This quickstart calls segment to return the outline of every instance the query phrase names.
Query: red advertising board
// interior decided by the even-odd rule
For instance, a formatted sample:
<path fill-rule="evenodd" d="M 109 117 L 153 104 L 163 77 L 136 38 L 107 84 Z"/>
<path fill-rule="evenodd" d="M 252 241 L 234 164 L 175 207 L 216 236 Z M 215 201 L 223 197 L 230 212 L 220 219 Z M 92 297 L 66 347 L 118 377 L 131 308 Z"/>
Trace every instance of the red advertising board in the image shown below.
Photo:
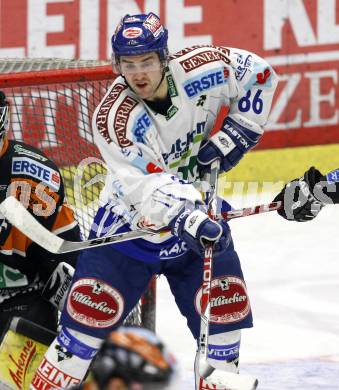
<path fill-rule="evenodd" d="M 97 0 L 1 0 L 0 5 L 0 56 L 39 57 L 76 57 L 98 59 L 108 59 L 110 51 L 110 37 L 122 14 L 153 11 L 159 13 L 170 34 L 170 47 L 172 51 L 194 44 L 211 44 L 238 47 L 253 51 L 267 59 L 277 71 L 281 79 L 272 110 L 271 119 L 259 148 L 268 148 L 335 143 L 339 143 L 339 90 L 338 86 L 339 52 L 339 0 L 192 0 Z"/>

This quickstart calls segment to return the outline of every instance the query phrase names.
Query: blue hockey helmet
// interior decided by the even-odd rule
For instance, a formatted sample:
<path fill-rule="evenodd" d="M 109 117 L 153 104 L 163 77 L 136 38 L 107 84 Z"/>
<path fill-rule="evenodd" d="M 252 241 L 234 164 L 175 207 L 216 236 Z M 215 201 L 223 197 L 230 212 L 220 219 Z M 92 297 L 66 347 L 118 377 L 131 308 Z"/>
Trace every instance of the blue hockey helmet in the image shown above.
<path fill-rule="evenodd" d="M 151 12 L 147 14 L 130 15 L 128 14 L 124 16 L 117 27 L 115 32 L 112 37 L 112 56 L 114 64 L 118 64 L 120 56 L 130 56 L 143 54 L 151 52 L 157 52 L 161 61 L 165 63 L 168 53 L 168 48 L 167 44 L 168 36 L 168 31 L 161 23 L 159 17 Z"/>

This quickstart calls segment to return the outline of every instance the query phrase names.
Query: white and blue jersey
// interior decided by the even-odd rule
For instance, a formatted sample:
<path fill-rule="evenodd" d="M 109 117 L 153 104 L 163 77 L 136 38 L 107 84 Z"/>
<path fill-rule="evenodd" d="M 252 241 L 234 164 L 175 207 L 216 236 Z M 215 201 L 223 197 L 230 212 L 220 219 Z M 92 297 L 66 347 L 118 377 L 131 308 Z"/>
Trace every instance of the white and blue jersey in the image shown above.
<path fill-rule="evenodd" d="M 93 117 L 93 126 L 95 141 L 108 167 L 106 182 L 100 197 L 100 207 L 96 216 L 91 233 L 91 238 L 121 231 L 146 228 L 159 229 L 169 224 L 186 202 L 194 203 L 203 201 L 201 192 L 193 186 L 198 183 L 197 156 L 202 141 L 208 138 L 220 113 L 225 116 L 225 106 L 229 107 L 229 113 L 240 113 L 262 128 L 266 123 L 277 81 L 275 73 L 266 62 L 254 54 L 241 50 L 222 47 L 201 46 L 184 50 L 172 56 L 165 75 L 172 104 L 165 115 L 155 113 L 130 89 L 122 77 L 117 78 L 97 108 Z M 168 233 L 155 235 L 149 240 L 137 240 L 85 250 L 81 252 L 67 301 L 61 317 L 61 325 L 101 339 L 121 324 L 146 290 L 151 278 L 156 274 L 163 274 L 167 279 L 181 313 L 186 317 L 188 325 L 194 337 L 198 338 L 200 328 L 204 265 L 203 259 L 176 237 Z M 213 275 L 211 285 L 211 306 L 210 335 L 252 326 L 252 314 L 239 259 L 231 241 L 226 251 L 213 259 Z"/>
<path fill-rule="evenodd" d="M 219 113 L 228 107 L 230 113 L 239 113 L 262 127 L 266 124 L 274 91 L 277 83 L 277 76 L 269 64 L 255 54 L 238 49 L 205 45 L 187 48 L 171 56 L 165 76 L 172 104 L 165 115 L 156 113 L 128 87 L 123 77 L 118 77 L 114 82 L 97 108 L 93 116 L 94 139 L 108 167 L 107 181 L 99 199 L 101 207 L 96 217 L 91 236 L 93 237 L 124 230 L 146 228 L 159 229 L 168 225 L 187 201 L 193 203 L 202 201 L 202 194 L 192 185 L 198 179 L 197 164 L 197 155 L 202 141 L 208 137 L 214 126 Z M 187 249 L 185 244 L 169 234 L 158 235 L 146 240 L 137 240 L 116 245 L 117 249 L 144 261 L 155 261 L 174 258 L 182 255 Z"/>

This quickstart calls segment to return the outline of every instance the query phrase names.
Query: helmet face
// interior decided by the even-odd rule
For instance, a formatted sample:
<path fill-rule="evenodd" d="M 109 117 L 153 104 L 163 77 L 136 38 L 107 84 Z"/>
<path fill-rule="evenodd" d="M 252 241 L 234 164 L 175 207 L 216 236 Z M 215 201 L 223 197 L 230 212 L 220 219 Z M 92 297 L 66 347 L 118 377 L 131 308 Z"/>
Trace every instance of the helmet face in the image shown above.
<path fill-rule="evenodd" d="M 113 62 L 118 63 L 121 56 L 128 56 L 139 55 L 155 51 L 158 53 L 161 61 L 165 61 L 168 53 L 167 43 L 168 33 L 161 23 L 159 17 L 153 13 L 148 14 L 130 15 L 124 16 L 112 37 Z"/>
<path fill-rule="evenodd" d="M 8 129 L 9 121 L 9 104 L 4 93 L 0 90 L 0 141 L 2 141 L 5 136 Z"/>

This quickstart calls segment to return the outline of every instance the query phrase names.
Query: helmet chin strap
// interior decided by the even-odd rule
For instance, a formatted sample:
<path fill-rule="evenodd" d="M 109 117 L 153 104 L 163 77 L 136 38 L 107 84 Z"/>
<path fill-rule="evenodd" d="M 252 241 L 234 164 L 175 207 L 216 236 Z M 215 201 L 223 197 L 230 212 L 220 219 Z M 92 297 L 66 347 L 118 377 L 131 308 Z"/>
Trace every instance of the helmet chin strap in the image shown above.
<path fill-rule="evenodd" d="M 160 82 L 159 81 L 158 85 L 155 90 L 153 94 L 153 95 L 157 92 L 161 85 L 164 79 L 166 71 L 165 72 L 166 67 L 164 65 L 162 75 Z"/>

